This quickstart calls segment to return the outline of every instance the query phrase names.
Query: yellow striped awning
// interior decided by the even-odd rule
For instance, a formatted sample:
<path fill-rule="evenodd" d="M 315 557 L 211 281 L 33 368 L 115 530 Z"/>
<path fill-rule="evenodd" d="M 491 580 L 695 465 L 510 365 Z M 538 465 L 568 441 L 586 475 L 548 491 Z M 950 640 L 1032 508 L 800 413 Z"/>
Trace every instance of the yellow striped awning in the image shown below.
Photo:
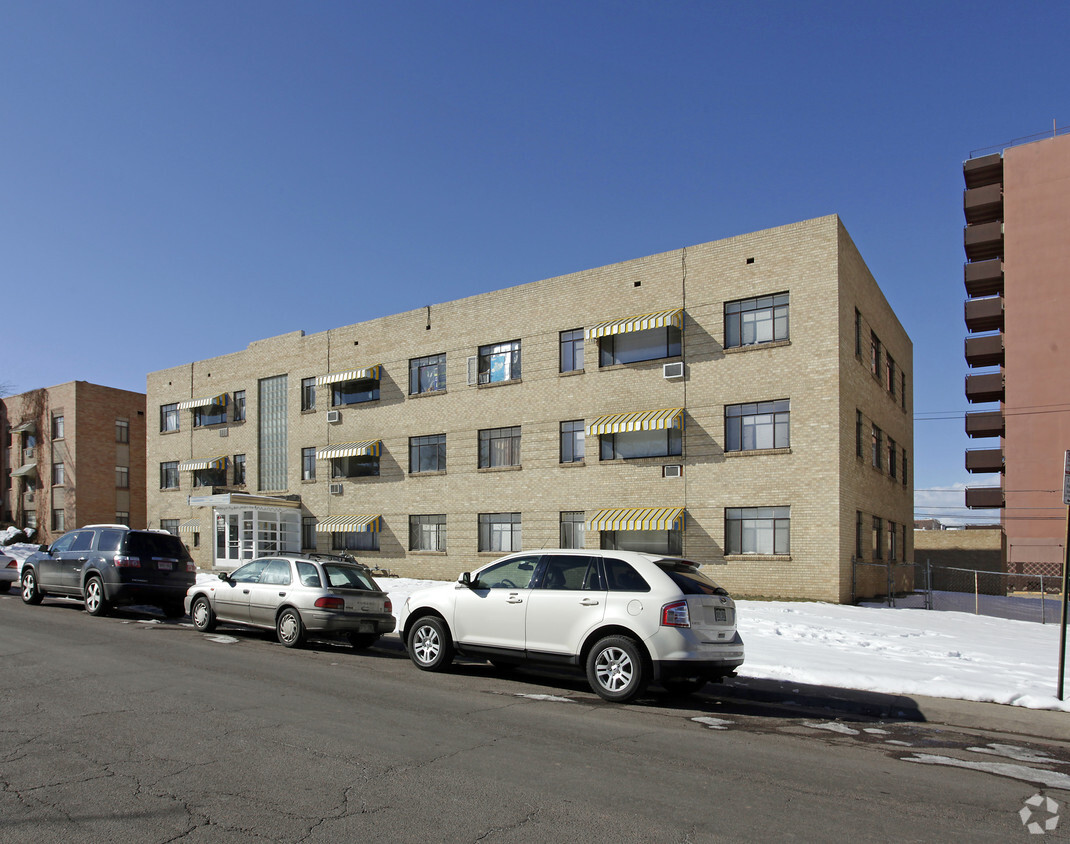
<path fill-rule="evenodd" d="M 323 533 L 374 532 L 380 532 L 382 517 L 378 514 L 371 515 L 364 514 L 362 515 L 343 515 L 326 517 L 318 522 L 315 531 Z"/>
<path fill-rule="evenodd" d="M 10 472 L 11 477 L 24 477 L 34 475 L 36 475 L 37 467 L 35 463 L 31 463 L 29 464 L 25 464 Z"/>
<path fill-rule="evenodd" d="M 592 436 L 622 432 L 680 428 L 683 424 L 683 407 L 609 415 L 598 417 L 586 426 L 586 436 Z"/>
<path fill-rule="evenodd" d="M 201 519 L 195 518 L 183 522 L 179 524 L 178 529 L 179 532 L 199 533 L 201 529 Z"/>
<path fill-rule="evenodd" d="M 678 530 L 683 528 L 684 508 L 624 508 L 598 510 L 586 523 L 586 529 L 591 531 L 600 530 L 639 531 L 644 530 Z"/>
<path fill-rule="evenodd" d="M 374 366 L 362 369 L 358 369 L 342 372 L 331 373 L 315 377 L 315 385 L 320 386 L 349 381 L 374 380 L 380 380 L 381 372 L 381 365 L 374 365 Z"/>
<path fill-rule="evenodd" d="M 381 450 L 381 440 L 368 440 L 370 441 L 350 442 L 317 448 L 316 459 L 328 459 L 359 456 L 370 456 L 379 457 Z"/>
<path fill-rule="evenodd" d="M 196 459 L 179 462 L 178 471 L 196 471 L 209 469 L 216 470 L 225 468 L 227 460 L 226 455 L 213 458 L 205 459 Z"/>
<path fill-rule="evenodd" d="M 178 403 L 178 410 L 187 410 L 214 405 L 218 405 L 226 407 L 228 403 L 228 393 L 223 393 L 215 396 L 201 398 L 183 401 Z"/>
<path fill-rule="evenodd" d="M 674 326 L 683 329 L 683 308 L 676 309 L 634 316 L 623 319 L 604 322 L 586 329 L 585 334 L 585 339 L 594 339 L 617 334 L 628 333 L 669 326 Z"/>

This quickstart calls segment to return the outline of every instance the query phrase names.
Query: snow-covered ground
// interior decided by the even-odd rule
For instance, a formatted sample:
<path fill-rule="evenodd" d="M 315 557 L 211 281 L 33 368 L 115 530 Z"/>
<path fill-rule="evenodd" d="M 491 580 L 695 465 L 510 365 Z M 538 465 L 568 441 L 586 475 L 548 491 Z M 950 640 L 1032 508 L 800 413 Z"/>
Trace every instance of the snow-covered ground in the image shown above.
<path fill-rule="evenodd" d="M 739 629 L 746 646 L 746 662 L 739 672 L 741 676 L 887 693 L 960 699 L 1070 712 L 1070 700 L 1056 700 L 1059 647 L 1059 623 L 1042 624 L 954 612 L 847 606 L 820 603 L 741 601 L 737 605 Z M 388 591 L 396 613 L 411 593 L 437 582 L 402 578 L 379 578 L 380 585 Z M 36 548 L 31 545 L 16 545 L 3 549 L 21 560 Z M 203 573 L 198 578 L 214 577 Z"/>

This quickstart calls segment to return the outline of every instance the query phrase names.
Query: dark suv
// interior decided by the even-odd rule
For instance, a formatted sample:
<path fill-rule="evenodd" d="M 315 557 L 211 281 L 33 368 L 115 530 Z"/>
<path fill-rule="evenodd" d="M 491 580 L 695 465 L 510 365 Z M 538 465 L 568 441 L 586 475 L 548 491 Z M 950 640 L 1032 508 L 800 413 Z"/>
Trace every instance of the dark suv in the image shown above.
<path fill-rule="evenodd" d="M 51 546 L 43 546 L 24 561 L 21 578 L 22 598 L 26 604 L 39 604 L 45 596 L 75 597 L 84 600 L 86 611 L 95 616 L 105 615 L 112 606 L 145 604 L 159 607 L 167 617 L 181 617 L 184 613 L 183 601 L 187 590 L 196 581 L 196 567 L 186 548 L 175 535 L 155 530 L 134 530 L 122 525 L 90 525 L 61 535 Z"/>

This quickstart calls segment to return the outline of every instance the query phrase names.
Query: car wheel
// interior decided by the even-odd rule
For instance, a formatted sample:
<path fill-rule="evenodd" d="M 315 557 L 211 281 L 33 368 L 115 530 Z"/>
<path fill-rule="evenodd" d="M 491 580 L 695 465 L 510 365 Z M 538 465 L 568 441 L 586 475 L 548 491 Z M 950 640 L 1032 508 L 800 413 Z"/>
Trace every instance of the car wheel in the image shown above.
<path fill-rule="evenodd" d="M 412 625 L 409 631 L 407 645 L 410 658 L 415 665 L 422 670 L 436 672 L 447 671 L 452 663 L 454 655 L 453 643 L 444 621 L 434 616 L 424 616 Z"/>
<path fill-rule="evenodd" d="M 586 662 L 587 677 L 592 690 L 605 700 L 613 702 L 626 702 L 636 697 L 644 691 L 649 681 L 649 673 L 646 655 L 635 641 L 625 636 L 608 636 L 597 642 L 588 655 Z"/>
<path fill-rule="evenodd" d="M 366 650 L 375 644 L 380 638 L 379 634 L 359 633 L 350 633 L 347 637 L 349 642 L 355 650 Z"/>
<path fill-rule="evenodd" d="M 90 615 L 97 616 L 103 616 L 107 614 L 108 606 L 102 582 L 99 578 L 94 576 L 87 579 L 83 590 L 84 594 L 85 609 Z"/>
<path fill-rule="evenodd" d="M 21 595 L 24 603 L 33 605 L 40 604 L 43 597 L 39 588 L 34 569 L 25 569 L 22 575 L 22 588 Z"/>
<path fill-rule="evenodd" d="M 296 648 L 303 644 L 305 637 L 305 631 L 298 611 L 292 608 L 282 610 L 277 619 L 276 630 L 278 641 L 288 648 Z"/>
<path fill-rule="evenodd" d="M 678 696 L 683 697 L 697 692 L 705 686 L 708 682 L 708 678 L 704 676 L 689 677 L 681 676 L 675 677 L 667 677 L 662 679 L 661 683 L 666 692 L 673 696 Z"/>
<path fill-rule="evenodd" d="M 202 595 L 195 598 L 191 606 L 191 619 L 196 630 L 203 632 L 210 632 L 216 628 L 216 618 L 209 601 L 207 597 Z"/>

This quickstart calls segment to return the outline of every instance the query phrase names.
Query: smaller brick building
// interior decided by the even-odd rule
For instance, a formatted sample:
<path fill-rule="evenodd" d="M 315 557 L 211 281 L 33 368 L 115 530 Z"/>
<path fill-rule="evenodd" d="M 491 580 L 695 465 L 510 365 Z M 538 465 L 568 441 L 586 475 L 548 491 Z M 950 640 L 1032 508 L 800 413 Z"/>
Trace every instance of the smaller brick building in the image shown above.
<path fill-rule="evenodd" d="M 116 522 L 146 528 L 145 461 L 145 394 L 75 380 L 58 386 L 33 390 L 0 400 L 0 474 L 2 478 L 0 518 L 4 523 L 37 530 L 36 539 L 45 543 L 67 530 L 83 524 Z"/>

